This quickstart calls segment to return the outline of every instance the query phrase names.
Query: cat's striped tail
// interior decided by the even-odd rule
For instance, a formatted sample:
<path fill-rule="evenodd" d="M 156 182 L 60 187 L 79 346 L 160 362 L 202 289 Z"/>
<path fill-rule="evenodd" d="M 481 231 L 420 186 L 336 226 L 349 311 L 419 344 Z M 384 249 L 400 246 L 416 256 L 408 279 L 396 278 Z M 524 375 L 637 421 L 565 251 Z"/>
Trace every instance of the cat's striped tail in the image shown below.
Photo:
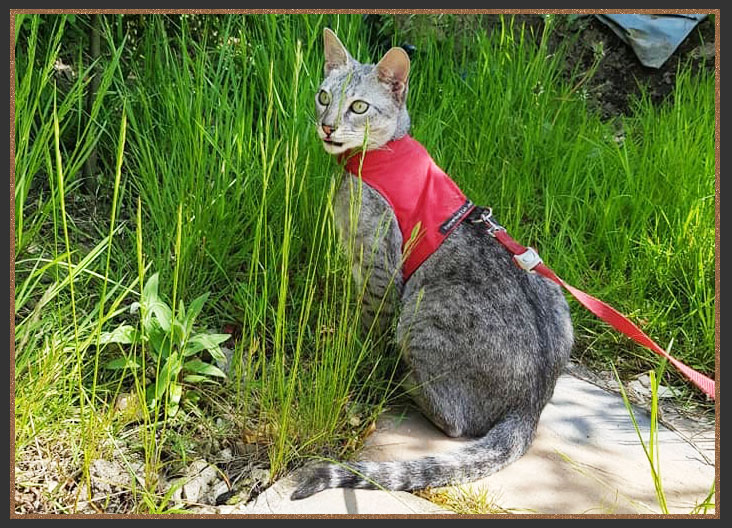
<path fill-rule="evenodd" d="M 474 481 L 494 473 L 522 456 L 531 444 L 538 420 L 532 417 L 509 415 L 491 429 L 485 436 L 467 444 L 459 450 L 412 460 L 381 462 L 357 462 L 346 464 L 323 464 L 306 471 L 303 480 L 290 497 L 294 500 L 303 499 L 320 491 L 330 488 L 349 488 L 399 490 L 412 490 L 450 485 Z"/>

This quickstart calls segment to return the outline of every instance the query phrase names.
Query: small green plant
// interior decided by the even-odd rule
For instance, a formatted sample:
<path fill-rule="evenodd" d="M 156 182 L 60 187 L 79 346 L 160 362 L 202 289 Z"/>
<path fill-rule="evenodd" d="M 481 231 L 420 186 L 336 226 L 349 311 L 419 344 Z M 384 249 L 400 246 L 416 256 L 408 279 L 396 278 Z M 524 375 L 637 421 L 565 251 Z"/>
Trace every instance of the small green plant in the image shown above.
<path fill-rule="evenodd" d="M 463 485 L 459 486 L 423 490 L 417 493 L 417 495 L 430 501 L 457 514 L 466 515 L 507 514 L 513 512 L 498 505 L 495 497 L 491 495 L 488 488 Z"/>
<path fill-rule="evenodd" d="M 656 371 L 649 371 L 651 394 L 650 424 L 649 439 L 645 441 L 639 425 L 635 417 L 631 403 L 615 367 L 611 364 L 615 377 L 618 382 L 622 398 L 644 451 L 647 456 L 659 506 L 662 513 L 666 514 L 670 513 L 662 483 L 660 463 L 660 455 L 658 435 L 658 409 L 659 401 L 658 396 L 659 386 L 667 363 L 664 359 L 659 365 Z M 707 512 L 714 507 L 713 503 L 715 486 L 714 482 L 709 493 L 690 513 L 694 514 Z M 667 347 L 667 352 L 670 353 L 673 341 Z"/>
<path fill-rule="evenodd" d="M 157 410 L 163 402 L 168 417 L 175 416 L 179 408 L 183 389 L 181 382 L 193 384 L 206 383 L 216 383 L 216 379 L 226 379 L 225 373 L 215 365 L 202 359 L 199 353 L 207 351 L 214 360 L 222 362 L 226 359 L 219 345 L 229 338 L 229 334 L 193 333 L 193 326 L 210 293 L 205 293 L 191 302 L 187 312 L 181 300 L 176 314 L 158 295 L 159 276 L 157 273 L 149 278 L 143 289 L 140 302 L 132 303 L 130 312 L 140 314 L 141 324 L 139 328 L 124 323 L 112 331 L 103 333 L 100 338 L 100 344 L 131 345 L 131 350 L 147 348 L 147 353 L 154 363 L 154 367 L 147 368 L 148 372 L 154 372 L 154 381 L 145 388 L 145 398 L 150 410 Z M 105 368 L 113 370 L 126 369 L 137 371 L 145 368 L 145 355 L 123 355 L 106 363 Z"/>
<path fill-rule="evenodd" d="M 715 498 L 716 482 L 713 482 L 710 488 L 709 492 L 706 497 L 691 510 L 690 514 L 703 514 L 714 513 L 715 509 Z"/>
<path fill-rule="evenodd" d="M 660 471 L 660 456 L 658 440 L 658 388 L 662 374 L 666 365 L 665 359 L 659 367 L 658 372 L 653 371 L 649 371 L 651 389 L 652 395 L 650 429 L 648 443 L 644 440 L 643 436 L 634 414 L 630 401 L 614 365 L 611 365 L 620 389 L 621 395 L 643 449 L 648 459 L 653 480 L 660 509 L 665 514 L 669 513 L 665 494 L 663 489 Z M 670 351 L 671 345 L 669 345 L 667 352 Z"/>

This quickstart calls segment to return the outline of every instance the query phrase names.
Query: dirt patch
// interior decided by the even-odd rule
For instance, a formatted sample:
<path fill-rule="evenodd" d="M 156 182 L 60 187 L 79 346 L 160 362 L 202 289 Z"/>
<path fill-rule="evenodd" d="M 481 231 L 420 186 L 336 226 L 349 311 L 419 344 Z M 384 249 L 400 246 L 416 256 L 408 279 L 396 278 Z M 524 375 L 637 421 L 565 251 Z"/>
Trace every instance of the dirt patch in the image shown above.
<path fill-rule="evenodd" d="M 659 70 L 643 66 L 630 48 L 612 30 L 593 16 L 577 19 L 565 17 L 558 21 L 556 30 L 552 35 L 550 45 L 556 49 L 560 43 L 570 41 L 576 36 L 576 40 L 571 44 L 566 57 L 566 73 L 572 72 L 577 67 L 581 73 L 591 67 L 597 50 L 601 49 L 604 53 L 597 70 L 589 82 L 587 88 L 592 107 L 606 119 L 630 112 L 634 99 L 641 95 L 644 86 L 653 103 L 661 103 L 673 92 L 678 68 L 689 63 L 694 71 L 704 68 L 710 71 L 714 71 L 714 53 L 715 29 L 713 21 L 707 18 L 700 22 Z"/>

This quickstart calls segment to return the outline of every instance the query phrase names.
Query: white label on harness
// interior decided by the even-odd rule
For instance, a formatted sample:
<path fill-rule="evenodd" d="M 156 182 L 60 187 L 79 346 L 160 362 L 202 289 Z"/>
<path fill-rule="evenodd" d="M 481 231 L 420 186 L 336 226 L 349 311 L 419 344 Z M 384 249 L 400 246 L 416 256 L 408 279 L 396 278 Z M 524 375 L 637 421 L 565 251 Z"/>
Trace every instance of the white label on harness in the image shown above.
<path fill-rule="evenodd" d="M 533 248 L 529 247 L 525 252 L 517 255 L 514 255 L 514 259 L 519 266 L 523 269 L 527 271 L 531 271 L 537 266 L 543 262 L 543 261 L 536 251 Z"/>

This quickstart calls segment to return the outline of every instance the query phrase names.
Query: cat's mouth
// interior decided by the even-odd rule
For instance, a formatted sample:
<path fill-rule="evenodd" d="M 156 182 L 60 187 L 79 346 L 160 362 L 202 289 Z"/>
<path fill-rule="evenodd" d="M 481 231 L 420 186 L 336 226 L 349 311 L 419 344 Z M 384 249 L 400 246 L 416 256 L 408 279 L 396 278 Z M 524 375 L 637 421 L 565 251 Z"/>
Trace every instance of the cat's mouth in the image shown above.
<path fill-rule="evenodd" d="M 336 142 L 328 138 L 324 138 L 321 140 L 326 143 L 332 145 L 336 147 L 342 147 L 344 143 L 340 142 Z"/>

